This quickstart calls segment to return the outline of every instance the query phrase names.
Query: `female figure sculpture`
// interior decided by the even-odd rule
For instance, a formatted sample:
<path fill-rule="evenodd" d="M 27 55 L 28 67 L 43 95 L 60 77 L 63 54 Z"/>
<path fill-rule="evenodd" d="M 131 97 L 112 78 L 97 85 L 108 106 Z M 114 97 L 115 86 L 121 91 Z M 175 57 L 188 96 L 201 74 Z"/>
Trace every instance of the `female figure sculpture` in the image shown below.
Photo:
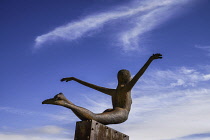
<path fill-rule="evenodd" d="M 118 80 L 118 84 L 116 88 L 117 89 L 111 89 L 103 87 L 98 86 L 81 80 L 74 77 L 69 77 L 61 79 L 61 81 L 66 81 L 66 82 L 74 80 L 75 81 L 83 85 L 91 88 L 111 96 L 112 98 L 113 109 L 106 109 L 103 113 L 97 114 L 96 114 L 92 112 L 87 109 L 77 106 L 67 99 L 66 98 L 62 93 L 57 94 L 54 98 L 48 99 L 42 102 L 42 104 L 49 104 L 58 105 L 71 109 L 73 112 L 79 119 L 84 120 L 94 120 L 101 123 L 106 125 L 109 124 L 116 124 L 121 123 L 127 120 L 131 107 L 132 102 L 131 95 L 131 90 L 138 80 L 141 77 L 148 67 L 153 60 L 162 58 L 162 54 L 153 54 L 144 65 L 132 79 L 130 73 L 128 70 L 121 70 L 119 71 L 117 76 Z"/>

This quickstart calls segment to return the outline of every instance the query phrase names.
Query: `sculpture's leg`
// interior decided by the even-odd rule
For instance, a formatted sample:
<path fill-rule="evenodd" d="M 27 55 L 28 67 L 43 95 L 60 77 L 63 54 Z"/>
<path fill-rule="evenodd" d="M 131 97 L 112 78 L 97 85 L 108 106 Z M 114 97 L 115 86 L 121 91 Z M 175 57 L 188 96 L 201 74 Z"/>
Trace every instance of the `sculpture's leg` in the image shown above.
<path fill-rule="evenodd" d="M 108 109 L 103 112 L 104 113 L 96 114 L 92 112 L 87 109 L 74 105 L 73 103 L 66 99 L 66 97 L 61 93 L 60 93 L 55 96 L 53 97 L 55 98 L 48 99 L 42 102 L 42 104 L 49 104 L 58 105 L 71 109 L 77 117 L 83 121 L 84 120 L 94 120 L 99 122 L 103 124 L 115 124 L 125 122 L 123 121 L 127 120 L 128 115 L 128 111 L 122 108 L 116 107 L 118 108 L 112 109 Z"/>
<path fill-rule="evenodd" d="M 47 104 L 58 105 L 71 109 L 78 118 L 82 120 L 96 120 L 96 114 L 95 114 L 92 112 L 86 109 L 75 105 L 71 102 L 61 93 L 60 93 L 55 96 L 53 97 L 55 98 L 48 99 L 42 102 L 42 104 Z"/>

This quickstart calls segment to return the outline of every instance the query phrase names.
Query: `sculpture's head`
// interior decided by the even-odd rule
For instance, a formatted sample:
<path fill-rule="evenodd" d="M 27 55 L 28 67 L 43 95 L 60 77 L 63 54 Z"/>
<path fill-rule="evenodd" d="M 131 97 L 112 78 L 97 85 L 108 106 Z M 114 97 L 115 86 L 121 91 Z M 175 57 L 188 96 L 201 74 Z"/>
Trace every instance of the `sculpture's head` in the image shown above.
<path fill-rule="evenodd" d="M 117 76 L 118 80 L 118 84 L 127 84 L 131 79 L 131 75 L 129 71 L 124 69 L 123 69 L 119 71 Z"/>

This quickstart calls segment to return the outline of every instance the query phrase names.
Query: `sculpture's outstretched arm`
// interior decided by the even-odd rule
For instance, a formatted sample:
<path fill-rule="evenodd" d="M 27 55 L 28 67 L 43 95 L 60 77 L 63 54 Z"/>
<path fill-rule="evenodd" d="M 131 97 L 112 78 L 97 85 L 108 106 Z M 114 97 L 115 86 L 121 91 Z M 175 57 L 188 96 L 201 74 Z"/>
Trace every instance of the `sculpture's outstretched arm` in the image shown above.
<path fill-rule="evenodd" d="M 138 80 L 143 74 L 154 59 L 161 59 L 162 57 L 162 55 L 160 54 L 153 54 L 144 65 L 133 78 L 126 86 L 125 89 L 126 91 L 130 91 L 136 83 Z"/>
<path fill-rule="evenodd" d="M 115 89 L 111 89 L 103 87 L 98 86 L 87 82 L 81 80 L 74 77 L 69 77 L 65 78 L 62 78 L 61 81 L 66 81 L 67 82 L 73 80 L 83 85 L 96 90 L 106 94 L 108 95 L 112 95 L 111 96 L 115 93 Z"/>

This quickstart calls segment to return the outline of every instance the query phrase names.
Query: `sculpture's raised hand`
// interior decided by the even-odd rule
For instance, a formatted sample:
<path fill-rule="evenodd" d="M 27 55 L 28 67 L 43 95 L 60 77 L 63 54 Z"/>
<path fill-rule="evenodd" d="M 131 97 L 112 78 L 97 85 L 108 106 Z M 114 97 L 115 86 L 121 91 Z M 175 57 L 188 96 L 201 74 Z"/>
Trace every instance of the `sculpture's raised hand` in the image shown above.
<path fill-rule="evenodd" d="M 75 77 L 66 77 L 68 78 L 63 78 L 60 80 L 61 82 L 66 81 L 67 82 L 75 79 L 73 78 Z"/>
<path fill-rule="evenodd" d="M 153 60 L 156 59 L 162 59 L 162 54 L 158 53 L 156 54 L 154 54 L 149 58 Z"/>

